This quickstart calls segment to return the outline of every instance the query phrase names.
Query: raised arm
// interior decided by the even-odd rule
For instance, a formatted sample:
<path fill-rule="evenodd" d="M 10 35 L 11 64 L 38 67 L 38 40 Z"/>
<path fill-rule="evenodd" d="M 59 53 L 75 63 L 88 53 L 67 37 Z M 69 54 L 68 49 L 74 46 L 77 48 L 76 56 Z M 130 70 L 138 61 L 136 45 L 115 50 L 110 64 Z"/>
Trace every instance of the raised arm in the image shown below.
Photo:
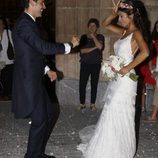
<path fill-rule="evenodd" d="M 112 11 L 111 15 L 110 15 L 106 18 L 104 19 L 102 23 L 103 27 L 107 29 L 108 30 L 109 30 L 117 34 L 122 35 L 124 33 L 124 29 L 115 25 L 112 24 L 112 21 L 116 18 L 118 17 L 118 7 L 120 3 L 120 0 L 119 0 L 117 4 L 115 5 L 114 1 L 113 3 L 114 7 L 113 6 Z"/>

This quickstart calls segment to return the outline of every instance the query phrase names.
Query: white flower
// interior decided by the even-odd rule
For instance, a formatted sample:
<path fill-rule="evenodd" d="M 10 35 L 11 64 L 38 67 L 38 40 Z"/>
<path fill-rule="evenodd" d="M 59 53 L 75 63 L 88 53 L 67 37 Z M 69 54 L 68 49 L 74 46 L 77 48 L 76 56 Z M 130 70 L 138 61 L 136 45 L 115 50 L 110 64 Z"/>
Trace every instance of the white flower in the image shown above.
<path fill-rule="evenodd" d="M 108 56 L 110 57 L 104 61 L 103 62 L 101 70 L 104 77 L 106 81 L 109 81 L 117 79 L 118 75 L 119 76 L 121 75 L 116 72 L 117 71 L 118 71 L 122 69 L 125 64 L 125 60 L 122 58 L 118 56 L 110 55 L 112 56 Z M 128 76 L 130 78 L 135 81 L 139 78 L 138 77 L 137 75 L 133 73 L 129 73 Z"/>
<path fill-rule="evenodd" d="M 108 66 L 109 65 L 105 62 L 103 62 L 103 64 L 101 68 L 102 73 L 105 74 L 106 69 Z"/>

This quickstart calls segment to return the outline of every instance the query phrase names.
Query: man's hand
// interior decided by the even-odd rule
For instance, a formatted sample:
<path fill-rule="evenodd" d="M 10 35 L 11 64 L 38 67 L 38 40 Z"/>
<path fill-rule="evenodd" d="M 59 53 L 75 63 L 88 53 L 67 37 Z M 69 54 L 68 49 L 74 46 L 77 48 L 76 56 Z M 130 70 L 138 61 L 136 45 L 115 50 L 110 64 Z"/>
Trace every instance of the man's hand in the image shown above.
<path fill-rule="evenodd" d="M 71 40 L 71 42 L 73 46 L 73 48 L 79 45 L 79 41 L 80 41 L 79 37 L 74 35 Z"/>
<path fill-rule="evenodd" d="M 52 82 L 57 79 L 57 75 L 55 71 L 49 70 L 47 73 L 48 77 L 49 77 L 51 82 Z"/>

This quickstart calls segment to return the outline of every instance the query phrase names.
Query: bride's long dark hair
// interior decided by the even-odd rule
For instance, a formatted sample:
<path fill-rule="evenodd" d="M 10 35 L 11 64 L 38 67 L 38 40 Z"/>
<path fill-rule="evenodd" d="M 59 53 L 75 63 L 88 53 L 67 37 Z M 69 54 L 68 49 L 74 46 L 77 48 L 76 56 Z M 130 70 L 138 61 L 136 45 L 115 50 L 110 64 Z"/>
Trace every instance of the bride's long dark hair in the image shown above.
<path fill-rule="evenodd" d="M 143 2 L 142 2 L 139 0 L 123 0 L 120 2 L 124 4 L 124 6 L 123 7 L 119 7 L 119 9 L 117 10 L 127 13 L 128 15 L 132 15 L 133 13 L 133 19 L 136 26 L 141 32 L 143 36 L 145 41 L 150 45 L 150 41 L 151 37 L 150 32 L 150 20 L 149 20 L 147 12 Z"/>

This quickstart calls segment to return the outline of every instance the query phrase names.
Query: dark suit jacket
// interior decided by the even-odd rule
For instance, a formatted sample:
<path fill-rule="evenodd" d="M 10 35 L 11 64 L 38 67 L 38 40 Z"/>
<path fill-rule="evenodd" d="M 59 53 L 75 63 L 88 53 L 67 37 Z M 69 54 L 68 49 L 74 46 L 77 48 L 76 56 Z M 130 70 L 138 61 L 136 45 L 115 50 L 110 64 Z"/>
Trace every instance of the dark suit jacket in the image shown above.
<path fill-rule="evenodd" d="M 42 40 L 39 29 L 38 28 L 36 24 L 30 16 L 25 13 L 23 13 L 19 19 L 17 21 L 15 25 L 12 33 L 13 37 L 13 41 L 15 48 L 15 60 L 13 78 L 13 83 L 12 106 L 12 110 L 15 114 L 16 119 L 17 118 L 22 118 L 29 117 L 29 116 L 35 107 L 39 104 L 44 104 L 45 95 L 44 88 L 43 80 L 44 70 L 44 59 L 43 55 L 52 55 L 58 53 L 64 53 L 65 49 L 64 45 L 59 43 L 55 44 L 46 42 L 47 41 Z"/>

